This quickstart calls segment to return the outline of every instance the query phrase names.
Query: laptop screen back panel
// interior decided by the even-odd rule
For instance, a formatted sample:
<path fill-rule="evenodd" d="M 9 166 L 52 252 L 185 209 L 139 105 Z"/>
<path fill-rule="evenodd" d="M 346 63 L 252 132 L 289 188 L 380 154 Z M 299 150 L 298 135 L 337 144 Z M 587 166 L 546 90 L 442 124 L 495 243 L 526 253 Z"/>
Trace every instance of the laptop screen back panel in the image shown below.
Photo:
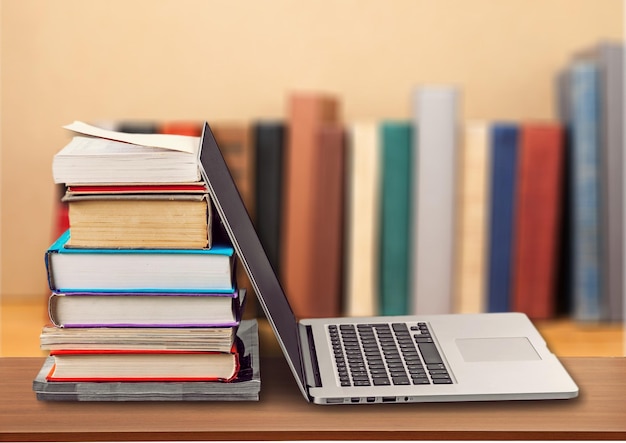
<path fill-rule="evenodd" d="M 309 399 L 305 386 L 305 376 L 301 358 L 298 326 L 295 317 L 277 277 L 267 257 L 220 150 L 209 126 L 205 122 L 202 138 L 201 161 L 203 178 L 208 185 L 211 197 L 235 250 L 245 269 L 261 305 L 272 327 L 299 386 L 304 396 Z"/>

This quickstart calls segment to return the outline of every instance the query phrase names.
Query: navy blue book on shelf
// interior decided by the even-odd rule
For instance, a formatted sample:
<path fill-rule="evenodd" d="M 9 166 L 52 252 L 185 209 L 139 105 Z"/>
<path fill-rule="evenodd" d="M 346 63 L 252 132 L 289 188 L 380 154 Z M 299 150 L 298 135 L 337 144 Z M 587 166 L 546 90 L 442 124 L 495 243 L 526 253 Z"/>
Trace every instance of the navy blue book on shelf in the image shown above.
<path fill-rule="evenodd" d="M 573 308 L 574 319 L 583 320 L 601 320 L 600 242 L 599 203 L 600 182 L 599 169 L 599 98 L 598 71 L 595 63 L 588 61 L 577 61 L 572 66 L 570 72 L 570 125 L 572 149 L 570 184 L 572 191 L 571 216 L 572 227 L 571 232 L 572 261 L 571 265 Z"/>
<path fill-rule="evenodd" d="M 491 199 L 488 232 L 488 261 L 487 306 L 489 312 L 510 312 L 511 299 L 512 248 L 515 216 L 514 212 L 517 176 L 517 157 L 519 138 L 519 129 L 516 124 L 499 122 L 493 124 L 491 128 L 490 140 L 492 155 L 490 178 Z"/>

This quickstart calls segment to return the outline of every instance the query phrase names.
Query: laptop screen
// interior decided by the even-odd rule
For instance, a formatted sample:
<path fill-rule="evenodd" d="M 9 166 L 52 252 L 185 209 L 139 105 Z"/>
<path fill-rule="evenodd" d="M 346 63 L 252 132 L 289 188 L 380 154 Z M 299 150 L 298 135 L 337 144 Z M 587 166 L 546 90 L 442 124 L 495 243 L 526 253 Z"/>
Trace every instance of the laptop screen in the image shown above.
<path fill-rule="evenodd" d="M 209 125 L 205 122 L 203 131 L 200 161 L 203 169 L 203 176 L 209 187 L 209 192 L 223 224 L 244 267 L 260 302 L 295 376 L 304 395 L 307 396 L 304 386 L 304 373 L 299 348 L 300 347 L 298 326 L 295 317 L 277 277 L 269 261 L 214 137 Z"/>

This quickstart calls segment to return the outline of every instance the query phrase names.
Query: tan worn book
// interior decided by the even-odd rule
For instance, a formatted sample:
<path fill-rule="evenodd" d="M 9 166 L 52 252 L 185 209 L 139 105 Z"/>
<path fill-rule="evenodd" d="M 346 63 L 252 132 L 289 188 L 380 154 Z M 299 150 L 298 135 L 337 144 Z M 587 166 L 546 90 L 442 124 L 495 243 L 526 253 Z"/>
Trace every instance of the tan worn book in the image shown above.
<path fill-rule="evenodd" d="M 104 194 L 78 195 L 66 194 L 63 200 L 69 204 L 69 222 L 72 235 L 67 247 L 104 248 L 207 248 L 211 246 L 211 211 L 207 194 Z"/>
<path fill-rule="evenodd" d="M 485 312 L 486 300 L 486 289 L 485 285 L 486 271 L 486 235 L 489 198 L 488 197 L 489 146 L 488 123 L 479 121 L 472 121 L 467 123 L 463 133 L 463 145 L 460 152 L 458 201 L 459 213 L 457 228 L 458 247 L 456 261 L 454 303 L 455 311 L 459 313 L 476 313 Z"/>

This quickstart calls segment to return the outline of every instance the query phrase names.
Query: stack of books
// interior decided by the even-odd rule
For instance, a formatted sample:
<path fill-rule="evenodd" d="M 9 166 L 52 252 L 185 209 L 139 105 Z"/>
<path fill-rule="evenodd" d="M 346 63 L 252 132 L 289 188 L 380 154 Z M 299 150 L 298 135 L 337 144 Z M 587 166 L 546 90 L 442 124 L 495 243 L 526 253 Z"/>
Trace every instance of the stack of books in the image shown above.
<path fill-rule="evenodd" d="M 75 123 L 65 128 L 80 133 L 54 157 L 53 170 L 55 182 L 65 184 L 70 226 L 46 251 L 45 262 L 50 289 L 49 316 L 51 323 L 41 332 L 41 347 L 51 353 L 33 383 L 37 398 L 47 400 L 123 401 L 136 400 L 257 400 L 260 387 L 258 368 L 258 331 L 255 321 L 241 321 L 246 291 L 236 287 L 234 249 L 216 219 L 200 170 L 198 137 L 171 135 L 124 134 Z"/>

